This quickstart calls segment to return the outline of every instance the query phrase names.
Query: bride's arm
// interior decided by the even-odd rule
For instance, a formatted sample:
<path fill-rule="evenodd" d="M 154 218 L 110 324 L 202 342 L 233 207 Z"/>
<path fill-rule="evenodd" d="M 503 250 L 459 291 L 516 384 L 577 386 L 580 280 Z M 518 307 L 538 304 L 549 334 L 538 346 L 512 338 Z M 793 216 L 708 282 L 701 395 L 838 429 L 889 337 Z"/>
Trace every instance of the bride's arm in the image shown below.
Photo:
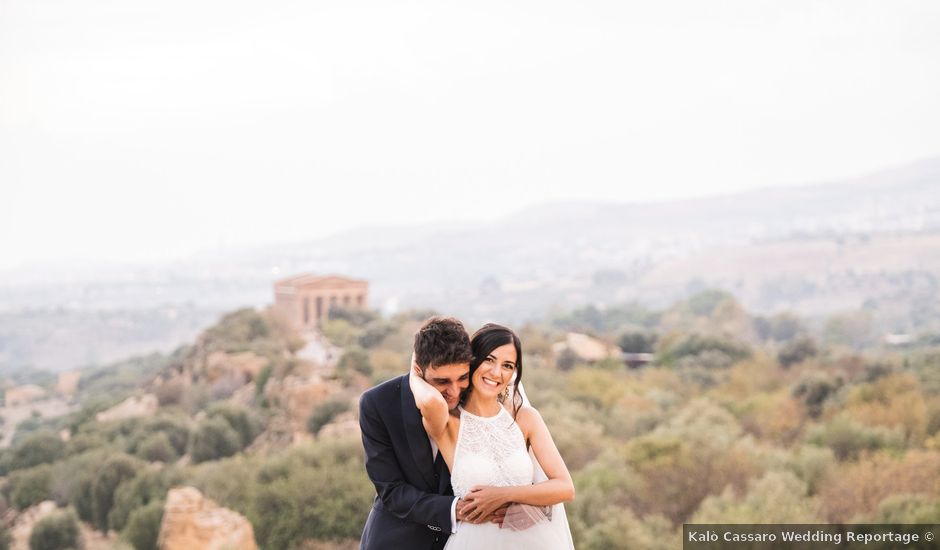
<path fill-rule="evenodd" d="M 508 502 L 522 503 L 538 506 L 552 505 L 573 500 L 575 491 L 571 477 L 544 421 L 536 409 L 526 406 L 518 412 L 517 421 L 527 436 L 537 459 L 549 480 L 530 485 L 503 487 L 483 487 L 475 488 L 464 498 L 475 505 L 467 518 L 472 518 L 477 514 L 488 515 L 494 509 Z"/>
<path fill-rule="evenodd" d="M 449 414 L 447 403 L 440 392 L 423 379 L 420 368 L 413 360 L 409 377 L 409 384 L 415 399 L 416 404 L 421 413 L 424 427 L 430 437 L 436 442 L 440 442 L 446 430 Z"/>

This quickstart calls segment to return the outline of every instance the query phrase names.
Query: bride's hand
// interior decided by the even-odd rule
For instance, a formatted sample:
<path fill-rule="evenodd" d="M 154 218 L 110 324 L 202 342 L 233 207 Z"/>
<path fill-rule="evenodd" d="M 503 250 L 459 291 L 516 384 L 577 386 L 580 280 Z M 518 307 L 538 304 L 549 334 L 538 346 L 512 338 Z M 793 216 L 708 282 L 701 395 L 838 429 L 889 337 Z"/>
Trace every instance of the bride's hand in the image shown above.
<path fill-rule="evenodd" d="M 464 509 L 464 516 L 466 520 L 472 523 L 478 523 L 485 520 L 489 517 L 499 508 L 507 503 L 505 488 L 500 487 L 482 486 L 476 486 L 471 489 L 471 491 L 462 497 L 467 503 Z"/>
<path fill-rule="evenodd" d="M 412 353 L 411 360 L 411 372 L 419 378 L 423 378 L 423 374 L 420 367 L 416 361 L 416 357 L 415 353 Z"/>

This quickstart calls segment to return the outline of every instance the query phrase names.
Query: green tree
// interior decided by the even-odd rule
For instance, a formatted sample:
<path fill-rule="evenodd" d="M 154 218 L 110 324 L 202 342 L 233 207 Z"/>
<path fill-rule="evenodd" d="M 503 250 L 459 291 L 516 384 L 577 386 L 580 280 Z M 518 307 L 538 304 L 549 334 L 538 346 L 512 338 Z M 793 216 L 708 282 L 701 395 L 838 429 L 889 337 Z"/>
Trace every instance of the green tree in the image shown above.
<path fill-rule="evenodd" d="M 28 436 L 18 443 L 11 451 L 7 459 L 3 461 L 3 469 L 7 472 L 53 462 L 64 456 L 66 445 L 56 433 L 51 431 L 39 431 Z"/>
<path fill-rule="evenodd" d="M 337 372 L 342 376 L 348 376 L 354 372 L 368 376 L 372 374 L 373 368 L 368 353 L 364 350 L 358 347 L 352 347 L 347 349 L 340 359 L 337 365 Z"/>
<path fill-rule="evenodd" d="M 32 468 L 15 472 L 11 477 L 10 483 L 13 488 L 11 495 L 11 502 L 15 508 L 22 510 L 43 501 L 51 498 L 50 485 L 52 467 L 46 463 Z"/>
<path fill-rule="evenodd" d="M 790 472 L 768 472 L 761 478 L 751 483 L 749 490 L 742 500 L 729 487 L 719 496 L 711 496 L 705 499 L 691 521 L 693 523 L 747 523 L 754 524 L 777 523 L 800 523 L 807 524 L 819 522 L 818 505 L 812 498 L 807 496 L 807 487 L 805 483 Z"/>
<path fill-rule="evenodd" d="M 197 463 L 232 456 L 242 448 L 242 438 L 223 417 L 215 416 L 206 419 L 199 424 L 193 434 L 191 449 L 192 460 Z"/>
<path fill-rule="evenodd" d="M 37 522 L 32 531 L 29 538 L 29 550 L 54 550 L 79 549 L 83 546 L 77 518 L 72 511 L 66 512 L 55 512 Z"/>
<path fill-rule="evenodd" d="M 96 527 L 105 534 L 109 528 L 109 515 L 113 509 L 115 493 L 121 484 L 134 478 L 141 466 L 139 462 L 132 457 L 124 454 L 120 454 L 111 457 L 103 463 L 97 472 L 91 487 L 92 497 L 92 510 Z"/>
<path fill-rule="evenodd" d="M 826 401 L 836 393 L 844 384 L 840 377 L 833 377 L 825 373 L 811 372 L 802 376 L 790 392 L 805 405 L 808 413 L 813 418 L 817 418 L 821 415 Z"/>
<path fill-rule="evenodd" d="M 132 545 L 135 550 L 158 550 L 157 541 L 164 512 L 164 501 L 155 501 L 136 509 L 131 514 L 122 535 L 125 540 Z"/>
<path fill-rule="evenodd" d="M 176 460 L 178 456 L 170 441 L 166 433 L 160 432 L 152 435 L 142 442 L 137 450 L 137 456 L 149 462 L 159 462 L 168 463 Z"/>
<path fill-rule="evenodd" d="M 812 337 L 806 336 L 801 336 L 786 343 L 780 350 L 778 354 L 778 361 L 784 368 L 788 368 L 793 365 L 801 362 L 817 355 L 818 349 L 815 341 Z"/>
<path fill-rule="evenodd" d="M 307 431 L 316 436 L 322 427 L 332 421 L 338 415 L 350 409 L 350 403 L 348 398 L 343 396 L 335 396 L 320 404 L 314 409 L 307 422 Z"/>
<path fill-rule="evenodd" d="M 207 411 L 207 415 L 211 418 L 218 417 L 224 419 L 229 425 L 234 430 L 238 433 L 241 443 L 239 449 L 244 448 L 251 444 L 260 433 L 262 429 L 260 422 L 252 412 L 244 407 L 229 403 L 221 403 L 211 406 Z"/>
<path fill-rule="evenodd" d="M 719 352 L 734 362 L 751 356 L 752 352 L 749 347 L 728 337 L 718 337 L 693 333 L 680 338 L 676 341 L 661 341 L 658 351 L 658 361 L 666 365 L 673 365 L 684 358 L 693 358 L 709 352 Z"/>
<path fill-rule="evenodd" d="M 293 548 L 306 539 L 334 540 L 359 537 L 365 520 L 362 513 L 374 495 L 374 489 L 361 472 L 363 465 L 358 443 L 353 439 L 298 449 L 284 457 L 276 458 L 265 471 L 258 474 L 258 483 L 249 513 L 260 548 Z"/>
<path fill-rule="evenodd" d="M 343 320 L 357 327 L 363 327 L 379 319 L 378 314 L 373 311 L 357 308 L 351 308 L 339 306 L 334 306 L 329 308 L 328 317 L 331 320 Z"/>
<path fill-rule="evenodd" d="M 875 523 L 894 524 L 940 524 L 940 499 L 934 498 L 921 494 L 898 494 L 885 498 L 879 505 L 874 518 Z"/>
<path fill-rule="evenodd" d="M 784 312 L 767 317 L 755 317 L 754 324 L 759 337 L 764 341 L 788 342 L 802 334 L 805 330 L 802 322 L 798 317 L 791 313 Z"/>
<path fill-rule="evenodd" d="M 336 319 L 324 322 L 320 327 L 321 333 L 333 344 L 340 347 L 345 348 L 355 345 L 359 339 L 363 329 L 354 325 L 345 319 Z"/>
<path fill-rule="evenodd" d="M 618 345 L 620 349 L 627 353 L 653 353 L 657 337 L 655 333 L 643 331 L 630 331 L 622 334 L 618 340 Z"/>
<path fill-rule="evenodd" d="M 891 429 L 880 426 L 866 426 L 856 422 L 843 414 L 837 416 L 825 424 L 816 427 L 808 433 L 807 439 L 810 443 L 831 448 L 838 460 L 856 460 L 864 450 L 870 452 L 880 449 L 902 449 L 904 445 L 904 435 L 900 428 Z"/>
<path fill-rule="evenodd" d="M 222 317 L 218 323 L 206 331 L 203 335 L 204 346 L 210 350 L 217 350 L 229 352 L 235 352 L 248 351 L 254 342 L 267 339 L 271 334 L 271 327 L 263 316 L 253 309 L 245 308 L 228 314 Z"/>
<path fill-rule="evenodd" d="M 670 550 L 681 546 L 681 533 L 667 519 L 657 515 L 647 517 L 642 520 L 638 519 L 629 509 L 618 509 L 610 508 L 605 511 L 598 520 L 576 531 L 577 537 L 574 547 L 584 550 L 630 550 L 640 548 L 647 550 Z"/>
<path fill-rule="evenodd" d="M 147 468 L 142 470 L 132 479 L 121 484 L 115 492 L 113 505 L 109 517 L 109 524 L 112 529 L 120 531 L 124 529 L 134 511 L 153 502 L 164 500 L 168 490 L 172 487 L 185 484 L 185 479 L 183 473 L 174 467 L 166 467 L 158 470 Z"/>

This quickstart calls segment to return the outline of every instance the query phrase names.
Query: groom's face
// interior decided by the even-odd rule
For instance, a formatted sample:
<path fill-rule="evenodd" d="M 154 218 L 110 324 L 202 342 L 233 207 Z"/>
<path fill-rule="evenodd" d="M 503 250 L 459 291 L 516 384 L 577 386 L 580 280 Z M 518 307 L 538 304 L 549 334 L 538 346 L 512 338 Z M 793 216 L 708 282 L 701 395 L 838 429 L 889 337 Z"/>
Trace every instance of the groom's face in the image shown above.
<path fill-rule="evenodd" d="M 469 384 L 469 363 L 458 363 L 434 367 L 429 367 L 425 369 L 424 376 L 425 380 L 441 393 L 447 403 L 449 409 L 455 409 L 459 403 L 460 397 L 463 391 L 466 390 Z"/>

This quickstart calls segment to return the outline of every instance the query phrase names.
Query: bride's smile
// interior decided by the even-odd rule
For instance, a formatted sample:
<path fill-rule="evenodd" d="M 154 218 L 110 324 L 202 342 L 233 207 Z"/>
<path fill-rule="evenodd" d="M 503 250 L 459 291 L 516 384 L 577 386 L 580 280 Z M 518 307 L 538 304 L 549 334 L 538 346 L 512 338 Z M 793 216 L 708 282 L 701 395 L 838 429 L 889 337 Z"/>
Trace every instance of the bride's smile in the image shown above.
<path fill-rule="evenodd" d="M 495 349 L 487 356 L 474 373 L 472 383 L 475 390 L 480 393 L 480 397 L 494 398 L 504 391 L 506 387 L 511 381 L 516 368 L 517 359 L 516 350 L 513 344 L 506 344 Z"/>

